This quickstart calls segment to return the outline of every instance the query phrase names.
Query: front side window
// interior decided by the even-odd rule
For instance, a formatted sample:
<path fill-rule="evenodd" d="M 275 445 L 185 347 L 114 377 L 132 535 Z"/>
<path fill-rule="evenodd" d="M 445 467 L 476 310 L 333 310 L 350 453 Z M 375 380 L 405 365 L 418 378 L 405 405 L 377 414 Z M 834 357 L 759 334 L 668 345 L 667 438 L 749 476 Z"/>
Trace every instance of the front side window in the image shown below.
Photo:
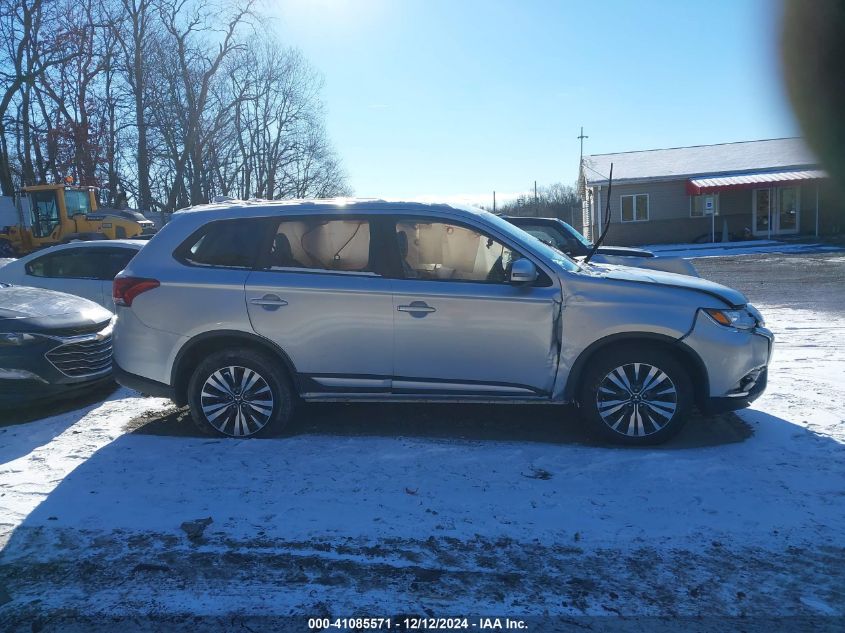
<path fill-rule="evenodd" d="M 87 214 L 91 212 L 89 192 L 87 191 L 65 189 L 65 204 L 67 215 L 70 217 L 81 214 Z"/>
<path fill-rule="evenodd" d="M 648 194 L 636 194 L 632 195 L 621 195 L 621 214 L 623 222 L 628 222 L 647 221 L 649 218 L 649 201 Z"/>
<path fill-rule="evenodd" d="M 256 259 L 266 234 L 265 229 L 267 225 L 263 219 L 248 218 L 216 221 L 208 224 L 189 238 L 174 254 L 177 260 L 190 265 L 229 268 L 252 268 L 255 264 Z"/>
<path fill-rule="evenodd" d="M 469 228 L 442 222 L 429 222 L 397 221 L 396 226 L 396 236 L 401 263 L 405 278 L 447 281 L 463 281 L 497 283 L 508 283 L 511 263 L 522 256 L 494 239 Z"/>

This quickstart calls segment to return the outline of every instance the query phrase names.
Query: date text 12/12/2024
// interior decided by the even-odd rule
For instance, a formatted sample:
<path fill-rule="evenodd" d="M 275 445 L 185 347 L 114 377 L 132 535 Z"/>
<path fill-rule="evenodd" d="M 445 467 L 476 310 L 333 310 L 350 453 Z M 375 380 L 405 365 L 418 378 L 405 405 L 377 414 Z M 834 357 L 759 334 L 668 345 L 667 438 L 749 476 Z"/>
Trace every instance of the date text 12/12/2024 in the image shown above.
<path fill-rule="evenodd" d="M 460 617 L 448 618 L 416 617 L 409 616 L 393 618 L 367 617 L 333 618 L 308 618 L 308 631 L 338 630 L 342 631 L 379 630 L 409 631 L 420 630 L 527 630 L 527 626 L 524 620 L 507 618 L 491 617 L 470 618 Z"/>

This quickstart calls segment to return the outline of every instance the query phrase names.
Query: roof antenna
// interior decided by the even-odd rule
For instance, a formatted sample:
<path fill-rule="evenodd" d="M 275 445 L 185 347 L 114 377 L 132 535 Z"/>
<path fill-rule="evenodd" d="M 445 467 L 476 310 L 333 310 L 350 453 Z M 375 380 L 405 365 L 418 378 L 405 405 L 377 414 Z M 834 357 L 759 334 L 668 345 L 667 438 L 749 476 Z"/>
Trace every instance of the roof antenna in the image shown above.
<path fill-rule="evenodd" d="M 604 226 L 601 234 L 586 257 L 583 263 L 587 265 L 603 242 L 609 229 L 611 217 L 610 201 L 611 199 L 612 185 L 613 163 L 611 163 L 608 181 L 608 189 L 605 213 Z"/>

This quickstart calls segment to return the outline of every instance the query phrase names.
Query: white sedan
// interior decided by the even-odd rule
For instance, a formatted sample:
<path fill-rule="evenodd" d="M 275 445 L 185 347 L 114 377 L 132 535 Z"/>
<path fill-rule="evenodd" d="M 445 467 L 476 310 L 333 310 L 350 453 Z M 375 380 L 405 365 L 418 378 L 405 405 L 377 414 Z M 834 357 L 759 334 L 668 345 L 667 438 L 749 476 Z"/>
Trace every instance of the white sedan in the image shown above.
<path fill-rule="evenodd" d="M 93 301 L 112 311 L 114 307 L 112 296 L 112 282 L 117 273 L 124 269 L 129 262 L 146 243 L 144 240 L 128 240 L 87 241 L 58 245 L 35 252 L 0 266 L 0 282 L 17 285 L 51 289 L 83 297 Z"/>

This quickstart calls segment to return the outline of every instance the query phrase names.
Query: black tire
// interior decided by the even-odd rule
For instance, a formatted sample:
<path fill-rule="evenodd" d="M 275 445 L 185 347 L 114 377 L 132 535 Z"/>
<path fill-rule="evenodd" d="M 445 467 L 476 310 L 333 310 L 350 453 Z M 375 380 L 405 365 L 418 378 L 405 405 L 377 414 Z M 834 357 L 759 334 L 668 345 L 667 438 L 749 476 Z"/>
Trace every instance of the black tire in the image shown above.
<path fill-rule="evenodd" d="M 291 419 L 295 395 L 285 373 L 280 367 L 280 363 L 264 353 L 247 349 L 232 349 L 213 353 L 203 360 L 197 367 L 189 380 L 187 396 L 191 411 L 191 418 L 202 432 L 218 436 L 243 438 L 275 436 L 281 433 Z"/>
<path fill-rule="evenodd" d="M 4 239 L 0 239 L 0 258 L 11 258 L 18 257 L 12 245 L 9 241 Z"/>
<path fill-rule="evenodd" d="M 589 363 L 579 393 L 579 403 L 582 416 L 591 430 L 613 443 L 635 446 L 660 444 L 675 436 L 685 424 L 693 402 L 692 386 L 688 371 L 674 356 L 660 349 L 651 349 L 645 344 L 621 346 L 601 352 Z"/>

